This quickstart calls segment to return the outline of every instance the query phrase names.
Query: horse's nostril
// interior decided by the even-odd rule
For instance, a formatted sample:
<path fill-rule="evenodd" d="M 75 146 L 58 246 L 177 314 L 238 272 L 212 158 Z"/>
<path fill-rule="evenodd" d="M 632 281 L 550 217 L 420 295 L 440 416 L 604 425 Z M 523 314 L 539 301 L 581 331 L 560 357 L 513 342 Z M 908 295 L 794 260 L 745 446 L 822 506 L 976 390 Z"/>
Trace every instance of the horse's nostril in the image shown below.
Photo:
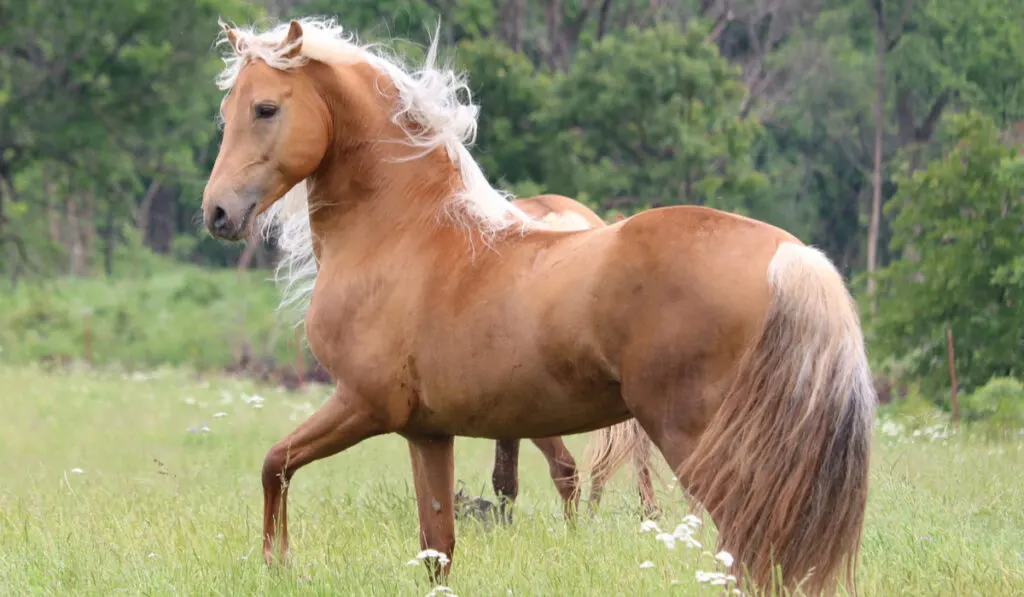
<path fill-rule="evenodd" d="M 221 233 L 227 229 L 229 224 L 227 214 L 225 210 L 219 206 L 216 206 L 214 210 L 213 218 L 212 222 L 214 230 Z"/>

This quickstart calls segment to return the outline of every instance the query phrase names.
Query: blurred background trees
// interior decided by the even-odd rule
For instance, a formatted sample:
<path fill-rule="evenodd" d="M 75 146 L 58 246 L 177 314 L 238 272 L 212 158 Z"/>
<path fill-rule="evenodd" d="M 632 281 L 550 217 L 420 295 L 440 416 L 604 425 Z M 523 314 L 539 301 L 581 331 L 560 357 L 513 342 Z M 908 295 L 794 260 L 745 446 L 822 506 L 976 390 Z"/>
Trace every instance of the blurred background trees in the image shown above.
<path fill-rule="evenodd" d="M 936 392 L 948 386 L 944 330 L 953 329 L 962 388 L 970 392 L 994 376 L 1020 376 L 1024 361 L 1023 182 L 1017 144 L 1024 135 L 1024 3 L 989 0 L 201 0 L 177 3 L 152 0 L 97 0 L 86 4 L 45 0 L 0 0 L 0 227 L 0 340 L 12 355 L 20 338 L 61 309 L 97 310 L 83 298 L 128 280 L 163 280 L 166 287 L 138 290 L 153 300 L 183 300 L 172 284 L 196 285 L 226 267 L 263 281 L 274 260 L 273 246 L 240 247 L 213 241 L 198 224 L 199 198 L 220 138 L 215 114 L 221 97 L 212 80 L 222 64 L 214 48 L 218 18 L 238 22 L 316 14 L 331 15 L 365 39 L 398 39 L 401 50 L 418 54 L 440 19 L 444 52 L 466 71 L 482 113 L 475 154 L 494 183 L 524 196 L 547 191 L 577 197 L 608 217 L 671 204 L 701 204 L 741 213 L 782 226 L 825 250 L 855 283 L 878 370 Z M 231 312 L 212 291 L 189 296 L 200 312 Z M 262 297 L 245 312 L 272 311 L 273 292 L 254 282 L 250 294 Z M 25 314 L 40 286 L 54 305 L 51 315 Z M 266 348 L 292 335 L 258 325 Z M 38 351 L 57 351 L 62 331 L 38 338 Z M 147 298 L 128 309 L 110 298 L 108 312 L 146 311 Z M 186 357 L 149 350 L 164 360 L 202 361 L 204 356 Z M 227 317 L 233 330 L 246 323 Z"/>

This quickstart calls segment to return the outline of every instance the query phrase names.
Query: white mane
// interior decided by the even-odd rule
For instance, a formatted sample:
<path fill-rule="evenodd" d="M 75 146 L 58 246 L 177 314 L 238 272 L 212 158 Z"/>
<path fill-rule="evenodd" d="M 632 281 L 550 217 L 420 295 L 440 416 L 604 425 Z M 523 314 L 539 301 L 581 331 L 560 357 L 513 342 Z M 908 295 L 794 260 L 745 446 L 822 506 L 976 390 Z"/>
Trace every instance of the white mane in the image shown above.
<path fill-rule="evenodd" d="M 260 33 L 253 26 L 234 29 L 239 48 L 224 57 L 225 67 L 216 80 L 222 90 L 230 90 L 243 67 L 251 61 L 262 60 L 269 66 L 283 70 L 298 68 L 312 60 L 333 64 L 368 63 L 390 78 L 397 90 L 398 102 L 391 120 L 406 132 L 408 146 L 424 149 L 412 159 L 443 146 L 461 174 L 462 188 L 455 189 L 445 211 L 457 224 L 476 227 L 488 246 L 497 233 L 517 225 L 523 228 L 539 225 L 510 202 L 511 194 L 493 188 L 464 144 L 475 141 L 478 107 L 472 104 L 470 91 L 461 75 L 450 68 L 435 66 L 438 35 L 431 41 L 423 67 L 413 72 L 406 70 L 396 58 L 387 55 L 377 45 L 360 45 L 332 19 L 305 18 L 299 20 L 303 33 L 299 56 L 287 56 L 291 47 L 281 47 L 290 26 L 286 22 Z M 307 185 L 304 180 L 268 209 L 260 224 L 264 235 L 276 234 L 282 256 L 276 269 L 276 280 L 284 285 L 281 306 L 296 305 L 304 312 L 315 283 L 317 268 L 309 222 Z M 415 133 L 402 126 L 403 118 L 417 123 L 423 130 Z M 227 41 L 223 32 L 218 44 Z M 458 95 L 465 92 L 466 102 Z"/>

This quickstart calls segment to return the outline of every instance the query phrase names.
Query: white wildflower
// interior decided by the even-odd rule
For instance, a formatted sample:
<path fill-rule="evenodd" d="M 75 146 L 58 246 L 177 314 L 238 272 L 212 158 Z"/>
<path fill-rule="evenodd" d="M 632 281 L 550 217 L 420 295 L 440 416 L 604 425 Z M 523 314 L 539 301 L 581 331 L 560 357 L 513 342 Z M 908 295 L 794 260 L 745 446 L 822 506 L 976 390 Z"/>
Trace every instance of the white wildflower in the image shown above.
<path fill-rule="evenodd" d="M 444 554 L 436 550 L 432 549 L 426 549 L 417 554 L 416 559 L 420 560 L 424 560 L 428 558 L 437 558 L 439 562 L 443 565 L 445 565 L 449 562 L 449 558 Z"/>
<path fill-rule="evenodd" d="M 650 532 L 661 532 L 661 530 L 655 522 L 651 520 L 644 520 L 641 525 L 640 530 L 641 533 Z"/>
<path fill-rule="evenodd" d="M 219 418 L 226 417 L 228 413 L 224 412 L 218 412 L 213 415 L 214 418 Z"/>
<path fill-rule="evenodd" d="M 185 404 L 190 405 L 195 405 L 196 403 L 196 399 L 190 396 L 184 399 Z"/>
<path fill-rule="evenodd" d="M 656 535 L 655 539 L 661 541 L 665 544 L 666 548 L 671 550 L 675 549 L 676 537 L 671 534 L 662 532 Z"/>
<path fill-rule="evenodd" d="M 695 530 L 699 528 L 702 524 L 702 520 L 694 515 L 690 514 L 683 518 L 682 524 L 689 526 Z"/>
<path fill-rule="evenodd" d="M 80 468 L 76 467 L 72 468 L 70 472 L 74 474 L 83 474 L 84 470 Z"/>
<path fill-rule="evenodd" d="M 655 566 L 653 562 L 648 560 L 643 562 L 639 565 L 639 568 L 644 569 L 650 569 L 655 567 Z"/>
<path fill-rule="evenodd" d="M 901 424 L 890 420 L 883 421 L 881 428 L 881 432 L 887 436 L 894 437 L 902 435 L 906 428 Z M 918 435 L 916 431 L 914 435 Z"/>
<path fill-rule="evenodd" d="M 721 551 L 715 555 L 715 559 L 719 561 L 726 567 L 731 567 L 734 561 L 734 557 L 729 552 Z"/>

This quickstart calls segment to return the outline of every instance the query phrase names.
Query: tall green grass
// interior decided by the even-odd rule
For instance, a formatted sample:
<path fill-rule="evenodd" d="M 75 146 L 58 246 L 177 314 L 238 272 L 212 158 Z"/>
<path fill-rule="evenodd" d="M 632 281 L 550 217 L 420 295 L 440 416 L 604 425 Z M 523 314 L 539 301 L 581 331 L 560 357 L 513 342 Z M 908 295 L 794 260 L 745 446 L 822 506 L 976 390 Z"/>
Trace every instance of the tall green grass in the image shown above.
<path fill-rule="evenodd" d="M 259 386 L 252 382 L 172 368 L 132 374 L 78 370 L 53 375 L 36 366 L 0 366 L 0 495 L 0 595 L 425 595 L 431 591 L 423 567 L 406 565 L 419 552 L 418 527 L 407 446 L 397 435 L 371 439 L 331 459 L 312 464 L 293 478 L 289 511 L 293 566 L 267 571 L 261 560 L 262 493 L 259 469 L 267 449 L 327 398 L 328 387 L 309 385 L 296 394 Z M 875 444 L 858 588 L 864 596 L 1021 596 L 1024 573 L 1024 436 L 990 440 L 966 427 L 954 434 L 939 414 L 922 429 L 884 409 Z M 469 521 L 460 521 L 451 588 L 459 596 L 717 595 L 716 588 L 697 582 L 697 571 L 714 571 L 712 524 L 706 524 L 696 536 L 704 549 L 668 548 L 651 533 L 640 533 L 639 501 L 627 466 L 612 480 L 598 516 L 572 527 L 563 522 L 558 497 L 539 452 L 525 441 L 520 464 L 520 492 L 514 525 L 487 530 Z M 470 492 L 489 496 L 493 441 L 456 439 L 456 476 Z M 688 513 L 677 488 L 663 487 L 658 496 L 667 513 L 659 525 L 669 533 Z M 587 436 L 568 437 L 569 450 L 581 458 Z"/>

